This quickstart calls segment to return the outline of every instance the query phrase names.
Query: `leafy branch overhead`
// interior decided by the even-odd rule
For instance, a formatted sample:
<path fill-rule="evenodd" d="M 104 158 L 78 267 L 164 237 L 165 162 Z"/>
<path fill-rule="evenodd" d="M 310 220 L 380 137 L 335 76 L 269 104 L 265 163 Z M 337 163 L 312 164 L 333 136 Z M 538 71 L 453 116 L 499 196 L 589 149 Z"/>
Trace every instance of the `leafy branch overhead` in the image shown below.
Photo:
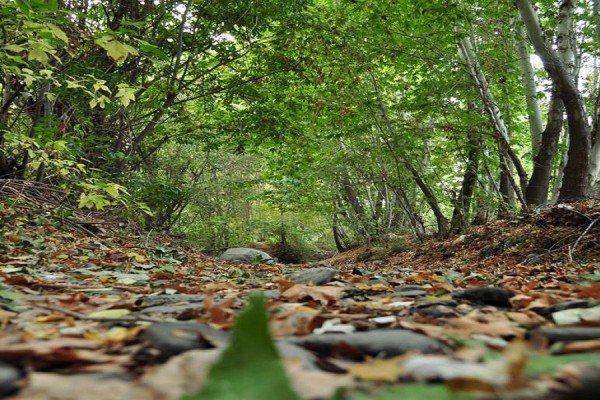
<path fill-rule="evenodd" d="M 0 378 L 0 398 L 82 398 L 76 388 L 87 388 L 86 397 L 177 399 L 186 394 L 200 398 L 270 398 L 339 398 L 449 397 L 451 390 L 507 398 L 573 398 L 597 384 L 596 368 L 569 366 L 555 374 L 557 360 L 590 359 L 598 353 L 598 314 L 600 153 L 600 1 L 379 0 L 375 1 L 288 0 L 218 1 L 172 0 L 0 0 L 0 327 Z M 264 301 L 249 295 L 255 290 L 264 292 Z"/>

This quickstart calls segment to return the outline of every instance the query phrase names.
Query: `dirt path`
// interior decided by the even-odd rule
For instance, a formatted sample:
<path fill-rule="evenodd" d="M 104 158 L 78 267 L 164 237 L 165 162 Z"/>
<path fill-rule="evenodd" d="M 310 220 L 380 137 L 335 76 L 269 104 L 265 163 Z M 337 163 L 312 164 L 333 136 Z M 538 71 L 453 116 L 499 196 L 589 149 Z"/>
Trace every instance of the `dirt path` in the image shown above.
<path fill-rule="evenodd" d="M 474 390 L 504 398 L 544 398 L 564 392 L 568 396 L 600 381 L 598 370 L 573 366 L 562 370 L 560 378 L 542 375 L 579 359 L 600 366 L 600 225 L 586 230 L 600 214 L 597 205 L 583 204 L 574 209 L 554 209 L 527 220 L 504 221 L 474 229 L 469 234 L 423 244 L 407 243 L 409 250 L 392 256 L 381 249 L 358 249 L 315 265 L 239 265 L 219 262 L 194 251 L 184 250 L 164 240 L 147 243 L 144 238 L 89 235 L 68 230 L 50 216 L 1 211 L 0 281 L 0 392 L 16 399 L 143 399 L 175 399 L 199 386 L 229 338 L 228 331 L 253 290 L 263 290 L 268 301 L 271 334 L 275 337 L 294 387 L 305 398 L 328 398 L 339 387 L 349 388 L 348 398 L 379 398 L 382 382 L 390 385 L 405 382 L 396 393 L 423 393 L 432 398 L 444 398 L 447 388 L 437 385 L 417 385 L 409 382 L 445 382 L 448 388 L 470 392 Z"/>

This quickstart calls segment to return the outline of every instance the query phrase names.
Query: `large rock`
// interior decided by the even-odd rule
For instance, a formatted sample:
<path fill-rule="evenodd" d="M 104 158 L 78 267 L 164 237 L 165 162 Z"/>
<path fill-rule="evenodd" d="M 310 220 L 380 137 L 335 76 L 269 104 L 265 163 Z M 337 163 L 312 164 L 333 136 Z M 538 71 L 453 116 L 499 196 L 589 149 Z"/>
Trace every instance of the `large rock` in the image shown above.
<path fill-rule="evenodd" d="M 380 329 L 368 331 L 348 333 L 314 334 L 302 337 L 289 339 L 290 342 L 320 353 L 328 354 L 332 352 L 336 349 L 346 348 L 350 347 L 355 352 L 373 357 L 378 356 L 383 356 L 390 357 L 402 354 L 411 351 L 416 351 L 424 353 L 438 353 L 447 351 L 448 347 L 439 341 L 411 331 L 402 329 Z"/>
<path fill-rule="evenodd" d="M 22 376 L 20 371 L 16 368 L 10 365 L 0 362 L 0 397 L 3 397 L 7 395 L 12 393 L 18 389 L 18 381 Z"/>
<path fill-rule="evenodd" d="M 452 294 L 452 298 L 466 300 L 476 304 L 485 305 L 490 305 L 498 307 L 503 307 L 507 308 L 510 307 L 510 298 L 514 296 L 514 292 L 503 288 L 490 286 L 492 287 L 485 287 L 468 289 L 453 293 Z"/>
<path fill-rule="evenodd" d="M 304 284 L 322 285 L 332 281 L 337 273 L 337 270 L 333 268 L 322 266 L 305 270 L 291 275 L 287 278 L 295 283 Z"/>
<path fill-rule="evenodd" d="M 208 349 L 223 346 L 229 341 L 229 334 L 214 328 L 207 324 L 196 322 L 161 322 L 152 324 L 142 333 L 141 338 L 147 342 L 150 347 L 158 351 L 156 358 L 160 360 L 165 360 L 171 357 L 190 350 L 197 349 Z"/>
<path fill-rule="evenodd" d="M 270 264 L 276 261 L 274 258 L 265 252 L 260 250 L 248 248 L 229 248 L 223 253 L 219 256 L 219 260 L 247 264 L 255 264 L 253 263 Z"/>

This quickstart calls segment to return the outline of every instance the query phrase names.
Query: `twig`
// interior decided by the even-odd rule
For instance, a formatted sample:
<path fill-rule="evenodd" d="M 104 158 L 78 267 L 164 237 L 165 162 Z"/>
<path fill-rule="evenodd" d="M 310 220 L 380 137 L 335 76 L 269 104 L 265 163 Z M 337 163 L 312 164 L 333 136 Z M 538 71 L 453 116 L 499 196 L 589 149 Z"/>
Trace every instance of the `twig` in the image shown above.
<path fill-rule="evenodd" d="M 580 236 L 577 239 L 574 243 L 573 246 L 568 248 L 568 254 L 570 263 L 571 262 L 573 262 L 573 258 L 572 257 L 575 250 L 580 241 L 593 227 L 599 220 L 600 222 L 600 217 L 598 217 L 590 223 Z"/>
<path fill-rule="evenodd" d="M 45 309 L 56 312 L 62 313 L 80 320 L 85 320 L 103 322 L 131 322 L 135 323 L 142 322 L 164 322 L 164 320 L 148 317 L 141 316 L 137 317 L 116 317 L 118 318 L 93 317 L 73 311 L 61 307 L 46 305 L 38 304 L 34 304 L 34 306 L 40 308 Z"/>

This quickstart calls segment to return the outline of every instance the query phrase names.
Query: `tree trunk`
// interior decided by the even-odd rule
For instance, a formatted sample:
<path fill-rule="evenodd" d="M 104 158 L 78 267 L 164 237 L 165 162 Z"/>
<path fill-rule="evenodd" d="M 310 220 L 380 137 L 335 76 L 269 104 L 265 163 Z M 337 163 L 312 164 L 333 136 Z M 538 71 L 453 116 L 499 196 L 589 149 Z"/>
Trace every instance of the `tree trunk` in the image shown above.
<path fill-rule="evenodd" d="M 563 101 L 566 111 L 569 130 L 569 142 L 568 159 L 564 172 L 563 185 L 560 191 L 559 201 L 574 201 L 587 198 L 590 191 L 590 178 L 589 174 L 591 143 L 591 134 L 583 99 L 570 72 L 571 66 L 566 65 L 562 62 L 557 53 L 547 41 L 545 37 L 536 12 L 529 0 L 516 0 L 517 6 L 527 29 L 531 41 L 537 54 L 541 59 L 559 95 Z M 561 13 L 566 14 L 572 13 L 574 5 L 572 0 L 566 0 L 561 3 Z"/>
<path fill-rule="evenodd" d="M 466 162 L 466 166 L 461 188 L 455 205 L 451 222 L 451 230 L 454 232 L 464 232 L 468 227 L 468 220 L 471 201 L 477 181 L 477 177 L 479 165 L 479 160 L 481 152 L 481 137 L 479 131 L 475 131 L 468 136 L 469 149 Z"/>
<path fill-rule="evenodd" d="M 439 237 L 443 238 L 447 236 L 449 232 L 449 224 L 447 219 L 442 212 L 436 197 L 431 189 L 411 163 L 404 159 L 404 164 L 412 175 L 417 185 L 421 190 L 425 197 L 426 201 L 432 210 L 436 219 Z"/>
<path fill-rule="evenodd" d="M 462 39 L 458 45 L 460 54 L 464 61 L 468 69 L 474 84 L 478 91 L 482 100 L 485 110 L 489 117 L 500 144 L 499 148 L 504 149 L 517 170 L 520 180 L 521 192 L 524 192 L 527 185 L 527 175 L 518 157 L 510 147 L 510 133 L 495 99 L 493 94 L 490 89 L 488 82 L 482 70 L 476 53 L 473 47 L 471 38 L 467 37 Z M 506 177 L 507 181 L 511 181 L 512 177 Z M 508 173 L 511 169 L 505 169 L 504 172 Z M 524 197 L 520 194 L 519 197 Z"/>
<path fill-rule="evenodd" d="M 534 158 L 534 167 L 532 175 L 526 190 L 526 200 L 527 204 L 534 207 L 545 204 L 548 198 L 549 188 L 553 162 L 557 152 L 560 135 L 562 130 L 564 117 L 563 118 L 564 107 L 562 101 L 553 90 L 550 102 L 548 114 L 548 121 L 545 129 L 542 133 L 542 141 L 539 152 Z"/>
<path fill-rule="evenodd" d="M 537 95 L 537 89 L 534 72 L 532 67 L 525 33 L 523 30 L 522 24 L 519 20 L 516 25 L 516 35 L 517 35 L 520 66 L 527 107 L 532 149 L 532 158 L 537 155 L 542 141 L 542 132 L 543 130 L 542 115 Z"/>

